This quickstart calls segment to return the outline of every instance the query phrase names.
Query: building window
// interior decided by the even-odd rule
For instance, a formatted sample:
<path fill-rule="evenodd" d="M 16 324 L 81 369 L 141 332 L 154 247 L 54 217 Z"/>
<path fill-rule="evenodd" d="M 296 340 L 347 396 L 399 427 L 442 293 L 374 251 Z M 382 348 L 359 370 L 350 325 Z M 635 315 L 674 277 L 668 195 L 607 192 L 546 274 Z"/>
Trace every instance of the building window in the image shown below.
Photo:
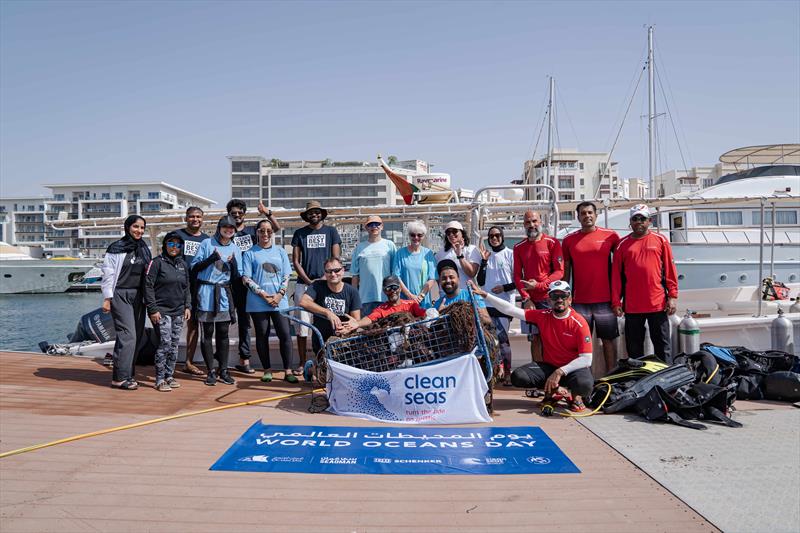
<path fill-rule="evenodd" d="M 106 199 L 110 199 L 110 193 L 101 193 L 101 199 L 108 200 Z"/>
<path fill-rule="evenodd" d="M 574 188 L 574 176 L 558 176 L 559 188 Z"/>
<path fill-rule="evenodd" d="M 572 211 L 566 211 L 564 212 L 559 214 L 560 219 L 564 221 L 570 221 L 574 220 L 574 212 Z"/>
<path fill-rule="evenodd" d="M 798 222 L 798 218 L 797 211 L 793 210 L 776 210 L 776 225 L 796 225 Z M 752 215 L 753 225 L 760 225 L 760 211 L 753 211 Z M 772 225 L 772 214 L 771 210 L 765 210 L 765 225 Z"/>
<path fill-rule="evenodd" d="M 584 170 L 584 163 L 582 162 L 579 163 L 579 168 L 580 170 Z"/>
<path fill-rule="evenodd" d="M 120 192 L 116 192 L 114 198 L 117 199 L 124 199 L 124 193 Z"/>
<path fill-rule="evenodd" d="M 54 200 L 59 201 L 64 201 L 65 199 L 65 195 L 63 194 L 55 194 L 54 196 Z"/>
<path fill-rule="evenodd" d="M 696 213 L 697 221 L 698 226 L 715 226 L 719 225 L 718 217 L 718 213 L 715 211 L 699 211 Z"/>
<path fill-rule="evenodd" d="M 148 192 L 148 199 L 159 199 L 160 195 L 159 192 Z"/>
<path fill-rule="evenodd" d="M 720 225 L 737 225 L 741 226 L 743 223 L 743 216 L 741 211 L 720 211 Z"/>
<path fill-rule="evenodd" d="M 232 172 L 260 172 L 260 161 L 232 161 Z"/>

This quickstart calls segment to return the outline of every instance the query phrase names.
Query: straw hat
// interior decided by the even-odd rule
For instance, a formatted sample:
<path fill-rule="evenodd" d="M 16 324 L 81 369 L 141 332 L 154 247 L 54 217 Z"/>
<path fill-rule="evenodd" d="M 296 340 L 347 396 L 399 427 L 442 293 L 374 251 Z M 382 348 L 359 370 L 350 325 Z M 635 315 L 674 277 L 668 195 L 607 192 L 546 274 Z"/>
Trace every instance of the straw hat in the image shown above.
<path fill-rule="evenodd" d="M 307 215 L 309 211 L 316 209 L 320 210 L 322 215 L 322 221 L 329 215 L 326 209 L 322 208 L 321 204 L 317 201 L 313 200 L 308 202 L 307 202 L 305 211 L 301 212 L 300 216 L 304 221 L 309 222 Z"/>

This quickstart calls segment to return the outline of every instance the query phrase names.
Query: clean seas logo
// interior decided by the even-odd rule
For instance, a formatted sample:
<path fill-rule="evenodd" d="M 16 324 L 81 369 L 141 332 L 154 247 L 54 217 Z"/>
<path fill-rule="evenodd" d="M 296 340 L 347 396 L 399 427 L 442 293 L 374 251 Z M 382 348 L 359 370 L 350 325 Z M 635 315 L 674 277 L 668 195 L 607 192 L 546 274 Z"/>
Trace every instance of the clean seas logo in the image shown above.
<path fill-rule="evenodd" d="M 398 416 L 386 409 L 384 405 L 379 399 L 378 395 L 387 396 L 391 391 L 391 387 L 388 379 L 376 374 L 372 374 L 359 377 L 353 380 L 353 383 L 347 394 L 347 399 L 350 410 L 385 420 L 401 420 Z"/>
<path fill-rule="evenodd" d="M 455 376 L 435 376 L 433 377 L 416 375 L 405 378 L 404 383 L 406 391 L 405 396 L 405 405 L 444 404 L 447 400 L 447 391 L 455 389 L 457 381 Z"/>

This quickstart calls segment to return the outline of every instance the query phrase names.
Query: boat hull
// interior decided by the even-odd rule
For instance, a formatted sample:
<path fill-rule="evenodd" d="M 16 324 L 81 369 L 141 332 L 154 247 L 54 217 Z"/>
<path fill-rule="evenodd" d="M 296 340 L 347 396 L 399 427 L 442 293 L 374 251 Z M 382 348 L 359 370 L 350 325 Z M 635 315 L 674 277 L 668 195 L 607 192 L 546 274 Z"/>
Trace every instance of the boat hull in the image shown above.
<path fill-rule="evenodd" d="M 64 261 L 42 260 L 2 260 L 0 264 L 0 294 L 28 294 L 61 293 L 66 291 L 71 284 L 81 279 L 93 266 L 94 261 Z"/>

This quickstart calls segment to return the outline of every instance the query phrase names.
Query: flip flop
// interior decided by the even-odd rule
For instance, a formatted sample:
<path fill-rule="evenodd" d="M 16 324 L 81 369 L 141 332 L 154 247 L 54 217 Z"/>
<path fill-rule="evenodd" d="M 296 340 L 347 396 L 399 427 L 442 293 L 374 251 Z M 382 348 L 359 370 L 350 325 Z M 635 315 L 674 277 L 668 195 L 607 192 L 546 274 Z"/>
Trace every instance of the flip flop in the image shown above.
<path fill-rule="evenodd" d="M 127 380 L 119 384 L 111 384 L 111 388 L 123 390 L 135 390 L 139 387 L 138 383 L 132 380 Z"/>
<path fill-rule="evenodd" d="M 188 366 L 184 365 L 183 370 L 183 372 L 194 376 L 204 376 L 206 373 L 197 367 L 193 365 L 192 366 Z"/>
<path fill-rule="evenodd" d="M 292 370 L 292 374 L 295 376 L 303 376 L 304 374 L 303 369 L 299 368 L 297 368 Z"/>

